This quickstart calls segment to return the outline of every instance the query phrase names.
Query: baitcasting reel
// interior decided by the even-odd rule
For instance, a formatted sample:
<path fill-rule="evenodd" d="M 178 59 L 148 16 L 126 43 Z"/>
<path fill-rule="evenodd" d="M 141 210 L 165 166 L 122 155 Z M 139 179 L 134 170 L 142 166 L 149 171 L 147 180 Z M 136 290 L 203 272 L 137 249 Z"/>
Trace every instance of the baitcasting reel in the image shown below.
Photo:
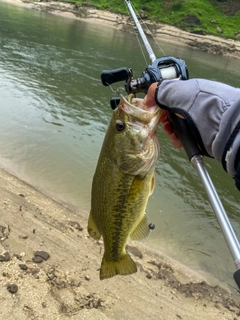
<path fill-rule="evenodd" d="M 125 80 L 125 89 L 128 94 L 133 93 L 135 94 L 140 92 L 147 93 L 148 89 L 152 83 L 167 79 L 174 79 L 187 80 L 189 77 L 188 70 L 185 61 L 179 58 L 169 56 L 156 59 L 152 64 L 149 64 L 143 73 L 141 78 L 133 79 L 133 73 L 131 68 L 124 67 L 112 70 L 103 70 L 101 74 L 101 79 L 104 86 L 108 86 L 116 82 Z M 119 103 L 121 99 L 113 97 L 110 101 L 111 107 L 114 110 Z"/>

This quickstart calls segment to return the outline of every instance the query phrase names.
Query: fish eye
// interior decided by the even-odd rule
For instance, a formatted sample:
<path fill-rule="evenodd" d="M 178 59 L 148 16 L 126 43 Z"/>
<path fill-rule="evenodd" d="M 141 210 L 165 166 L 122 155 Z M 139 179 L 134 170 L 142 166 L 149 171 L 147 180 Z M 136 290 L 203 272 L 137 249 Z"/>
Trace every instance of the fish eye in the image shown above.
<path fill-rule="evenodd" d="M 122 121 L 118 120 L 117 122 L 116 120 L 116 127 L 117 131 L 121 132 L 122 131 L 125 129 L 125 125 Z"/>

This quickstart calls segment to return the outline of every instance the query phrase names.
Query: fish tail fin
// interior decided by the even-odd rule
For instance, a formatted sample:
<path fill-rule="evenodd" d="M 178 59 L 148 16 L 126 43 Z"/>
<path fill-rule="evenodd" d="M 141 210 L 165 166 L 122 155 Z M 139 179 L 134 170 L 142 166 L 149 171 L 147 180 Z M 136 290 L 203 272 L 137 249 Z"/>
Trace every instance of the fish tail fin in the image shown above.
<path fill-rule="evenodd" d="M 126 253 L 125 253 L 116 261 L 109 261 L 104 255 L 103 257 L 100 272 L 100 280 L 110 278 L 116 275 L 128 275 L 137 272 L 137 268 L 135 263 L 130 256 Z"/>

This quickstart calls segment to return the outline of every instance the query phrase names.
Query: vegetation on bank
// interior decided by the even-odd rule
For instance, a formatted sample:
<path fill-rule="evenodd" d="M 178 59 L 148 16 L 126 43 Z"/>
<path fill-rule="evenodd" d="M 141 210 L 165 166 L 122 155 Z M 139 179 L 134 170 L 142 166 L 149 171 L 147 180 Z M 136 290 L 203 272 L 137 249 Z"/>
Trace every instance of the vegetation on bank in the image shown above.
<path fill-rule="evenodd" d="M 170 24 L 187 31 L 203 34 L 210 34 L 238 40 L 240 39 L 240 1 L 232 0 L 152 0 L 131 0 L 132 7 L 145 18 L 158 22 Z M 63 1 L 68 2 L 83 6 L 93 6 L 97 8 L 111 11 L 116 13 L 129 14 L 124 0 L 60 0 Z"/>

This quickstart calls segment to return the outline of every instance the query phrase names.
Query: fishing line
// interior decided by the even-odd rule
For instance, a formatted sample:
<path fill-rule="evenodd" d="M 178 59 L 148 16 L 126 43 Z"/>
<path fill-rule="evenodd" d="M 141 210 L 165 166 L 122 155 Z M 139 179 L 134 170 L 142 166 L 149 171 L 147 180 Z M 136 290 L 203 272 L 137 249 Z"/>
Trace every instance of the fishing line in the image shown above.
<path fill-rule="evenodd" d="M 162 215 L 172 201 L 175 195 L 176 195 L 177 185 L 173 190 L 172 194 L 165 205 L 161 211 L 160 209 L 160 212 Z M 180 183 L 183 182 L 184 178 L 190 173 L 190 168 L 188 168 L 185 172 L 185 174 L 181 176 L 180 181 Z"/>
<path fill-rule="evenodd" d="M 143 57 L 146 65 L 148 64 L 146 56 L 143 49 L 142 43 L 139 38 L 139 34 L 137 30 L 136 30 L 133 25 L 133 30 L 134 32 L 138 43 Z M 136 13 L 136 16 L 137 14 L 140 18 L 141 19 L 140 15 L 136 12 L 135 8 L 133 8 Z M 124 1 L 126 7 L 129 12 L 130 13 L 129 9 Z"/>
<path fill-rule="evenodd" d="M 143 47 L 139 38 L 139 35 L 137 31 L 135 31 L 136 38 L 138 42 L 142 55 L 145 61 L 146 66 L 148 64 L 147 59 L 144 52 Z"/>
<path fill-rule="evenodd" d="M 147 25 L 141 17 L 140 13 L 139 15 L 138 13 L 139 20 L 140 18 L 141 24 L 142 24 L 144 25 L 148 32 L 151 36 L 153 39 L 155 43 L 158 47 L 164 56 L 166 56 L 165 52 L 164 51 L 160 45 L 157 41 L 150 29 L 149 29 Z"/>
<path fill-rule="evenodd" d="M 114 90 L 112 86 L 108 83 L 106 81 L 106 83 L 110 88 L 113 93 L 117 93 L 120 94 L 120 93 L 119 89 Z"/>
<path fill-rule="evenodd" d="M 160 45 L 157 41 L 150 29 L 149 29 L 147 25 L 144 21 L 141 16 L 137 11 L 133 5 L 131 5 L 136 15 L 141 22 L 142 26 L 143 24 L 146 30 L 147 28 L 148 34 L 150 34 L 155 43 L 164 56 L 166 56 L 165 52 L 164 51 Z M 143 47 L 141 41 L 139 39 L 139 33 L 133 28 L 133 29 L 135 33 L 138 43 L 144 59 L 146 64 L 148 64 L 147 61 L 146 57 L 144 53 Z M 128 7 L 127 6 L 125 2 L 125 5 L 130 14 L 131 14 Z"/>

